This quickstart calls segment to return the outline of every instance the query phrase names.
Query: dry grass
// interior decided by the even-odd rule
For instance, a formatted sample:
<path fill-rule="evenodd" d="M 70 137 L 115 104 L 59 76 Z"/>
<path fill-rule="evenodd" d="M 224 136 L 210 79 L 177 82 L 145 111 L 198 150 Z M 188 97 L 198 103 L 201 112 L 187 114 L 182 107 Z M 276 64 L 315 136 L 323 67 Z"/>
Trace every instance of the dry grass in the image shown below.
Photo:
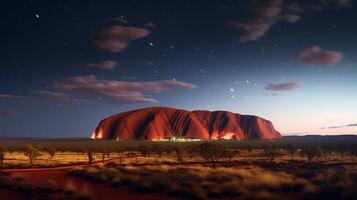
<path fill-rule="evenodd" d="M 70 152 L 57 152 L 54 158 L 53 159 L 46 153 L 41 151 L 41 155 L 34 161 L 36 167 L 50 167 L 67 165 L 86 164 L 88 163 L 88 159 L 86 154 L 84 153 Z M 15 168 L 28 167 L 29 163 L 29 159 L 25 156 L 23 152 L 10 152 L 6 154 L 6 159 L 5 157 L 4 165 L 10 168 Z M 97 161 L 102 161 L 102 155 L 98 153 L 97 153 L 95 154 L 94 155 L 94 160 Z M 118 157 L 118 155 L 113 153 L 111 157 L 104 159 L 107 160 L 114 157 Z"/>
<path fill-rule="evenodd" d="M 155 166 L 137 167 L 131 166 L 129 167 L 99 167 L 95 169 L 76 169 L 69 173 L 81 174 L 85 177 L 92 176 L 89 179 L 96 181 L 99 177 L 101 182 L 116 187 L 123 185 L 129 186 L 135 192 L 143 193 L 158 192 L 164 192 L 168 195 L 190 199 L 232 198 L 247 199 L 281 199 L 288 196 L 291 199 L 299 199 L 303 196 L 309 199 L 352 199 L 356 197 L 357 177 L 357 169 L 349 169 L 349 172 L 341 176 L 341 171 L 327 170 L 318 171 L 313 177 L 309 179 L 280 171 L 270 171 L 257 167 L 241 169 L 236 169 L 219 167 L 214 169 L 207 167 L 198 166 L 186 167 L 162 166 Z M 332 196 L 328 193 L 334 192 Z"/>

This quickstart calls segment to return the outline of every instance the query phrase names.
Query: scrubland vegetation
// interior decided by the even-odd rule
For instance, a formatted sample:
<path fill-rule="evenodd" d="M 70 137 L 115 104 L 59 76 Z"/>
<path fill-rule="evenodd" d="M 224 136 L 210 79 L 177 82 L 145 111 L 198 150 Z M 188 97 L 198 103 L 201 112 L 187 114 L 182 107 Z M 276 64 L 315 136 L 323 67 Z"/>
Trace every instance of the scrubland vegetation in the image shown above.
<path fill-rule="evenodd" d="M 104 161 L 110 158 L 122 158 L 123 162 L 137 163 L 155 158 L 161 158 L 155 160 L 163 162 L 206 162 L 214 167 L 217 162 L 226 162 L 226 164 L 245 158 L 252 161 L 265 159 L 271 162 L 278 160 L 304 160 L 309 163 L 337 160 L 347 162 L 357 156 L 357 142 L 355 137 L 351 140 L 347 138 L 343 140 L 336 141 L 332 140 L 310 140 L 306 141 L 295 139 L 284 139 L 269 141 L 260 140 L 242 141 L 224 140 L 184 142 L 168 142 L 136 141 L 113 141 L 81 140 L 73 141 L 65 140 L 31 141 L 0 141 L 0 167 L 5 168 L 46 167 L 80 164 L 87 164 L 91 165 L 95 162 Z"/>
<path fill-rule="evenodd" d="M 77 177 L 83 180 L 113 188 L 125 186 L 129 188 L 132 192 L 144 194 L 158 192 L 165 193 L 168 198 L 175 197 L 186 199 L 357 199 L 357 139 L 346 138 L 337 140 L 331 139 L 306 140 L 286 138 L 272 141 L 257 140 L 247 141 L 218 140 L 212 141 L 172 142 L 134 141 L 99 141 L 95 140 L 65 141 L 52 140 L 46 141 L 0 142 L 0 165 L 1 169 L 71 166 L 67 173 L 71 177 Z M 66 199 L 93 199 L 86 188 L 79 192 L 75 185 L 69 183 L 62 187 L 56 187 L 56 180 L 50 180 L 42 185 L 33 185 L 20 177 L 8 180 L 0 176 L 0 187 L 13 191 L 21 192 L 34 198 L 40 197 L 44 199 L 55 193 Z"/>
<path fill-rule="evenodd" d="M 109 163 L 105 167 L 87 168 L 79 168 L 68 171 L 69 176 L 81 177 L 99 184 L 106 184 L 112 187 L 129 186 L 133 192 L 147 193 L 156 192 L 164 192 L 169 196 L 179 197 L 189 199 L 212 199 L 227 198 L 250 199 L 301 199 L 302 196 L 305 199 L 356 199 L 357 173 L 355 170 L 348 171 L 334 170 L 322 170 L 316 171 L 312 174 L 297 175 L 279 171 L 270 171 L 257 167 L 240 169 L 220 167 L 215 168 L 196 166 L 179 167 L 167 166 L 157 166 L 123 167 L 114 163 Z"/>

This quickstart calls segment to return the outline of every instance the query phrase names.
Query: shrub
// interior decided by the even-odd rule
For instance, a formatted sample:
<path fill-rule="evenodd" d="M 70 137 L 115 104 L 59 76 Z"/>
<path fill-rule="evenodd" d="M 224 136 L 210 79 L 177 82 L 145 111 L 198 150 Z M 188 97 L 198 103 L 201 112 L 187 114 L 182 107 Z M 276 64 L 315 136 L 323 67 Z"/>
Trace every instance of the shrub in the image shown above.
<path fill-rule="evenodd" d="M 72 181 L 68 181 L 64 187 L 63 190 L 65 194 L 65 195 L 69 196 L 73 196 L 75 193 L 75 192 L 77 189 L 73 183 Z"/>
<path fill-rule="evenodd" d="M 38 187 L 38 191 L 46 193 L 51 193 L 55 192 L 60 191 L 57 187 L 57 185 L 55 181 L 53 180 L 47 180 L 47 181 L 43 183 L 44 184 Z"/>
<path fill-rule="evenodd" d="M 90 200 L 94 199 L 92 194 L 89 191 L 86 186 L 86 184 L 83 189 L 76 195 L 75 194 L 75 198 L 73 199 L 78 200 Z"/>

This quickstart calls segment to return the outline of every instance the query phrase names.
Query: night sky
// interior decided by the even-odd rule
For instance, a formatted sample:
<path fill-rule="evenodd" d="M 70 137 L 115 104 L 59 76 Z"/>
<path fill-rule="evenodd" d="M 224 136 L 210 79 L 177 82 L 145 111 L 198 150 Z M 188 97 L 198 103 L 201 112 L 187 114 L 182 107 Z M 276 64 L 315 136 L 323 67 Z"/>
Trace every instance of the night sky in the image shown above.
<path fill-rule="evenodd" d="M 146 0 L 95 1 L 87 0 L 25 1 L 3 1 L 0 22 L 1 33 L 0 67 L 0 136 L 77 137 L 88 137 L 100 120 L 114 113 L 150 106 L 164 106 L 188 109 L 226 110 L 243 114 L 253 114 L 269 119 L 283 135 L 302 134 L 357 134 L 357 3 L 352 0 L 317 0 L 311 1 L 263 0 L 259 1 L 237 0 L 233 1 L 181 0 L 160 1 Z"/>

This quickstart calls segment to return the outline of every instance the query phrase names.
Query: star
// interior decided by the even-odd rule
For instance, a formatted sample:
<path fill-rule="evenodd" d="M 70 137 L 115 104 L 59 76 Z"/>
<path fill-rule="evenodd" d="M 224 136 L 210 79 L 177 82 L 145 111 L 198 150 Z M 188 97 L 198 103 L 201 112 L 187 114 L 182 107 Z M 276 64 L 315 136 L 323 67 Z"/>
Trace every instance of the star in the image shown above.
<path fill-rule="evenodd" d="M 235 91 L 234 88 L 230 88 L 230 92 L 234 92 Z"/>
<path fill-rule="evenodd" d="M 207 72 L 205 70 L 201 69 L 199 69 L 202 74 L 205 74 Z"/>

